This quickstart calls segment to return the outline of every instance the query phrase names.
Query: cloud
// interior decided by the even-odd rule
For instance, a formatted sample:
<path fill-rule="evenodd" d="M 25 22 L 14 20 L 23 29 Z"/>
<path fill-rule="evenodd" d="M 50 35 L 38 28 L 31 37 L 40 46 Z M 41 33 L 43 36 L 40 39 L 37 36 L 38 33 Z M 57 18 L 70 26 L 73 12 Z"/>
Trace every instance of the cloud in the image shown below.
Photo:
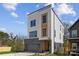
<path fill-rule="evenodd" d="M 67 4 L 58 4 L 57 8 L 56 9 L 56 13 L 57 11 L 58 15 L 69 14 L 75 16 L 76 14 L 76 13 L 73 7 Z"/>
<path fill-rule="evenodd" d="M 29 13 L 30 12 L 25 13 L 28 15 Z"/>
<path fill-rule="evenodd" d="M 7 3 L 3 4 L 3 6 L 6 10 L 11 11 L 15 11 L 16 9 L 17 3 Z"/>
<path fill-rule="evenodd" d="M 20 21 L 16 21 L 17 24 L 24 24 L 26 22 Z"/>
<path fill-rule="evenodd" d="M 11 15 L 17 18 L 18 17 L 17 13 L 13 12 L 12 11 Z"/>
<path fill-rule="evenodd" d="M 11 15 L 17 18 L 18 16 L 18 14 L 16 12 L 16 6 L 19 4 L 15 3 L 4 3 L 3 6 L 5 9 L 11 13 Z"/>
<path fill-rule="evenodd" d="M 0 31 L 8 32 L 7 31 L 7 29 L 3 27 L 0 27 Z"/>
<path fill-rule="evenodd" d="M 37 3 L 36 8 L 39 8 L 39 4 L 38 5 Z"/>

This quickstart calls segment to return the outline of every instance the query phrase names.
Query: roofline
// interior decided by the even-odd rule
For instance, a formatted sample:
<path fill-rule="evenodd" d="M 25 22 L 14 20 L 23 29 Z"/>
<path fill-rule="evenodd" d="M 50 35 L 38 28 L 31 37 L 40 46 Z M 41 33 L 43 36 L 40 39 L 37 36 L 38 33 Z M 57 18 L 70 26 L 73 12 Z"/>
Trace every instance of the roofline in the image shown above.
<path fill-rule="evenodd" d="M 50 5 L 43 7 L 37 10 L 32 12 L 29 14 L 27 15 L 30 15 L 34 13 L 43 9 L 43 11 L 46 7 L 47 8 L 51 7 L 51 3 Z M 51 8 L 54 13 L 62 24 L 63 26 L 64 28 L 64 26 L 61 20 L 60 20 L 58 16 L 53 9 L 54 8 Z"/>
<path fill-rule="evenodd" d="M 56 13 L 52 7 L 52 10 L 60 22 L 61 22 L 63 26 L 64 28 L 64 25 Z"/>
<path fill-rule="evenodd" d="M 30 15 L 38 11 L 43 10 L 46 8 L 52 7 L 51 6 L 51 4 L 47 6 L 45 6 L 39 9 L 28 14 L 26 15 Z"/>
<path fill-rule="evenodd" d="M 79 19 L 75 21 L 72 25 L 73 26 L 70 26 L 68 30 L 70 30 L 79 20 Z"/>

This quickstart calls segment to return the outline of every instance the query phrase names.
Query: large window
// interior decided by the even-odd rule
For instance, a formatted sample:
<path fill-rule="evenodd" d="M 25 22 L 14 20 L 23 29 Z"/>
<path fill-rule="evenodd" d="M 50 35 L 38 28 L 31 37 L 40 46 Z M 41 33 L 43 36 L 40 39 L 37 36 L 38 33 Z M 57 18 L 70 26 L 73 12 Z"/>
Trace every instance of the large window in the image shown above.
<path fill-rule="evenodd" d="M 47 14 L 46 14 L 42 16 L 42 23 L 46 23 L 47 21 Z"/>
<path fill-rule="evenodd" d="M 45 36 L 47 36 L 47 29 L 42 29 L 42 34 L 43 38 Z"/>
<path fill-rule="evenodd" d="M 77 43 L 72 43 L 72 47 L 73 49 L 77 49 Z"/>
<path fill-rule="evenodd" d="M 77 30 L 72 30 L 72 37 L 77 37 Z"/>
<path fill-rule="evenodd" d="M 30 33 L 29 31 L 29 36 L 32 37 L 37 37 L 37 31 L 31 31 Z"/>
<path fill-rule="evenodd" d="M 32 20 L 30 24 L 31 27 L 36 26 L 36 20 Z"/>

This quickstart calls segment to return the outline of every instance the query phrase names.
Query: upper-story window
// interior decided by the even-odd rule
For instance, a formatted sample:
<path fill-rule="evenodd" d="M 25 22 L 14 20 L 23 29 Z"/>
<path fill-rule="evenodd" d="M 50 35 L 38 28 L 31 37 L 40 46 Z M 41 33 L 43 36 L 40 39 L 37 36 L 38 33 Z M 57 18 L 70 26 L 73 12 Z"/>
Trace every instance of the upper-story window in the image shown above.
<path fill-rule="evenodd" d="M 36 20 L 32 20 L 30 24 L 31 27 L 36 26 Z"/>
<path fill-rule="evenodd" d="M 73 37 L 77 37 L 77 30 L 72 30 L 72 34 L 71 32 L 72 36 Z"/>
<path fill-rule="evenodd" d="M 42 23 L 46 23 L 47 21 L 47 14 L 44 14 L 42 17 Z"/>
<path fill-rule="evenodd" d="M 29 33 L 29 37 L 37 37 L 37 31 L 32 31 L 30 32 Z"/>
<path fill-rule="evenodd" d="M 47 36 L 47 29 L 45 28 L 46 29 L 42 29 L 42 35 L 43 37 Z"/>

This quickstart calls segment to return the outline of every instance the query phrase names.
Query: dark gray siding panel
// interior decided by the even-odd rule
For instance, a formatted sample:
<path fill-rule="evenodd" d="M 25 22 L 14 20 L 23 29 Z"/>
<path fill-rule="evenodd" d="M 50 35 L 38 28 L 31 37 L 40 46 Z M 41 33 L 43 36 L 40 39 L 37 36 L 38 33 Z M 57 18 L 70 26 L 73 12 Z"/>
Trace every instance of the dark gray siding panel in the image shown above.
<path fill-rule="evenodd" d="M 72 35 L 72 30 L 75 30 L 76 28 L 77 32 L 77 36 L 79 36 L 79 21 L 78 21 L 69 29 L 70 35 L 70 37 L 72 37 L 71 33 Z"/>

